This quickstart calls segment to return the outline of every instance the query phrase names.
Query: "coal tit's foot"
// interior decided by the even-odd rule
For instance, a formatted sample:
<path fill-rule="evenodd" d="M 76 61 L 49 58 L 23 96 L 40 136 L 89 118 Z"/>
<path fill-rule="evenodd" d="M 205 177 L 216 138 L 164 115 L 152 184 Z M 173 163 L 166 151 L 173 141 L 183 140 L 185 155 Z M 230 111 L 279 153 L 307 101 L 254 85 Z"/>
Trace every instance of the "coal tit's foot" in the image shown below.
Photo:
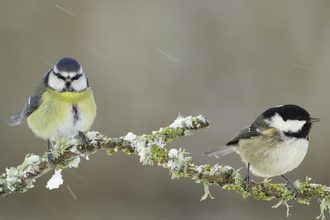
<path fill-rule="evenodd" d="M 246 185 L 245 190 L 247 190 L 249 186 L 251 180 L 250 177 L 249 168 L 250 170 L 250 163 L 248 163 L 247 166 L 247 171 L 245 176 L 244 179 L 246 181 Z"/>
<path fill-rule="evenodd" d="M 292 193 L 294 198 L 295 198 L 298 192 L 298 190 L 296 189 L 291 181 L 283 175 L 280 176 L 285 180 L 287 185 L 289 186 L 290 190 Z"/>

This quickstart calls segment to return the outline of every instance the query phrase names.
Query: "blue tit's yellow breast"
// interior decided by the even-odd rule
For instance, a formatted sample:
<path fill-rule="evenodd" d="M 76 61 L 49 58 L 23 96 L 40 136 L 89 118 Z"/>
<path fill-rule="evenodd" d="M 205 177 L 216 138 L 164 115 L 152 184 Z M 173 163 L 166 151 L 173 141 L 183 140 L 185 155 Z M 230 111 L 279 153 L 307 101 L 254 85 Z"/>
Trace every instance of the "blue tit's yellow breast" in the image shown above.
<path fill-rule="evenodd" d="M 71 137 L 76 135 L 80 131 L 85 132 L 90 128 L 96 116 L 96 106 L 91 88 L 88 88 L 80 93 L 72 92 L 57 92 L 51 89 L 47 88 L 41 98 L 39 107 L 30 115 L 28 116 L 27 121 L 30 128 L 38 137 L 45 139 L 49 139 L 53 140 L 59 137 Z"/>

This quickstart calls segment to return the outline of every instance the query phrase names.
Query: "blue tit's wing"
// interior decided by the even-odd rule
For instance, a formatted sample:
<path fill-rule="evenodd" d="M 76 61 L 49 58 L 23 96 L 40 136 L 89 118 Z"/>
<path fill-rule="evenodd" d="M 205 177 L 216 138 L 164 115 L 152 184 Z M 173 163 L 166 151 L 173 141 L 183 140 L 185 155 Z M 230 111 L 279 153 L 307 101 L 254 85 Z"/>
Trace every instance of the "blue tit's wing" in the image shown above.
<path fill-rule="evenodd" d="M 5 121 L 8 123 L 8 125 L 13 126 L 19 125 L 25 123 L 27 117 L 39 107 L 40 103 L 41 96 L 31 96 L 28 100 L 28 101 L 24 108 L 22 112 L 17 113 Z"/>
<path fill-rule="evenodd" d="M 5 120 L 8 124 L 8 125 L 13 126 L 15 126 L 23 123 L 23 121 L 21 121 L 21 116 L 22 112 L 19 112 L 13 115 L 9 118 Z"/>
<path fill-rule="evenodd" d="M 31 96 L 28 101 L 27 105 L 25 107 L 22 112 L 23 117 L 25 117 L 26 118 L 38 108 L 40 104 L 41 96 Z"/>
<path fill-rule="evenodd" d="M 247 139 L 259 136 L 260 135 L 260 131 L 252 124 L 252 125 L 246 127 L 241 130 L 231 139 L 230 139 L 226 145 L 227 146 L 233 145 L 237 145 L 240 139 Z"/>

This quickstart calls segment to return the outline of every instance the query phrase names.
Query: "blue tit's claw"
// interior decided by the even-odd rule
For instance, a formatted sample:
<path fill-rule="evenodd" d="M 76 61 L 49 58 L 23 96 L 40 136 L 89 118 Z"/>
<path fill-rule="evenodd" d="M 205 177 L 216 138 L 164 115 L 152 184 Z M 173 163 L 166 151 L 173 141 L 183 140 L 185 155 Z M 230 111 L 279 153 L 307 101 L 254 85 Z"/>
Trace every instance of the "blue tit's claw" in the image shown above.
<path fill-rule="evenodd" d="M 53 168 L 55 167 L 53 155 L 52 155 L 51 151 L 47 151 L 47 157 L 49 165 Z"/>
<path fill-rule="evenodd" d="M 49 139 L 47 142 L 47 152 L 46 150 L 48 162 L 49 163 L 51 167 L 55 167 L 54 159 L 53 155 L 51 151 L 51 143 Z"/>
<path fill-rule="evenodd" d="M 87 139 L 85 134 L 83 132 L 79 131 L 79 137 L 81 138 L 83 151 L 85 151 L 87 148 L 87 143 L 86 139 Z"/>

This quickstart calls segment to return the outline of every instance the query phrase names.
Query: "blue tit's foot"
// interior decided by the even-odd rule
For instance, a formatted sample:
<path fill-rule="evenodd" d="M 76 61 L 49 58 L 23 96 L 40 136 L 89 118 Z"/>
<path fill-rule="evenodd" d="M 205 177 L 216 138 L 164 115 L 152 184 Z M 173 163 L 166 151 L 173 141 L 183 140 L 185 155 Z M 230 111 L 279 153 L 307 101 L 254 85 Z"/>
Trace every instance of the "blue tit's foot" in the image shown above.
<path fill-rule="evenodd" d="M 287 185 L 289 186 L 290 190 L 292 193 L 294 198 L 295 198 L 298 192 L 297 188 L 295 188 L 292 182 L 287 178 L 283 175 L 280 176 L 285 180 Z"/>
<path fill-rule="evenodd" d="M 51 167 L 55 167 L 53 155 L 52 155 L 51 151 L 47 151 L 47 156 L 48 162 Z"/>
<path fill-rule="evenodd" d="M 48 140 L 47 145 L 47 152 L 46 150 L 48 162 L 49 163 L 51 167 L 55 167 L 54 158 L 51 151 L 51 144 L 50 140 Z"/>
<path fill-rule="evenodd" d="M 245 190 L 249 190 L 248 189 L 250 182 L 251 178 L 250 180 L 250 175 L 249 171 L 250 167 L 250 163 L 248 163 L 247 167 L 247 171 L 245 176 L 244 179 L 246 181 L 246 185 Z"/>
<path fill-rule="evenodd" d="M 79 131 L 79 136 L 82 142 L 82 148 L 84 152 L 87 148 L 87 143 L 86 139 L 87 139 L 85 134 L 83 132 Z"/>

